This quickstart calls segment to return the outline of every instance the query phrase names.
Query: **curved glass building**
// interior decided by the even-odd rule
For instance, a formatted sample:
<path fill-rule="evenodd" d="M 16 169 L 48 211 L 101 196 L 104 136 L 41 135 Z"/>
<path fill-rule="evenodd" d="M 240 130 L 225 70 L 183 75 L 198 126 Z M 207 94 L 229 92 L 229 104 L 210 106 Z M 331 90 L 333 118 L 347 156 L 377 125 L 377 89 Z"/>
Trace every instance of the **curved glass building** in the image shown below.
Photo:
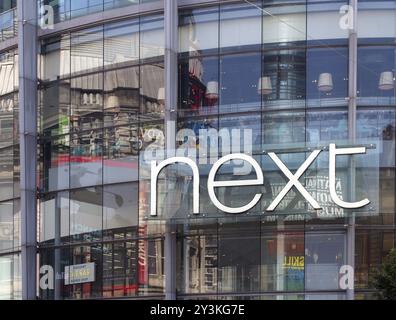
<path fill-rule="evenodd" d="M 240 0 L 48 0 L 32 1 L 0 1 L 0 299 L 261 299 L 266 300 L 309 299 L 371 299 L 376 291 L 369 280 L 396 243 L 395 236 L 396 0 Z"/>

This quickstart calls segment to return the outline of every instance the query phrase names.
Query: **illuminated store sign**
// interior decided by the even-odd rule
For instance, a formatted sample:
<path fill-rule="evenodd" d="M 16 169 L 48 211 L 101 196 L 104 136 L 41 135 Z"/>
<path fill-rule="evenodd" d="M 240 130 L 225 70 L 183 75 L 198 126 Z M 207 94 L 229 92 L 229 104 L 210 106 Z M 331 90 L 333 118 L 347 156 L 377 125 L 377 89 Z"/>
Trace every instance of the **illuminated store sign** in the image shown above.
<path fill-rule="evenodd" d="M 245 154 L 237 153 L 222 157 L 214 163 L 209 173 L 207 185 L 209 197 L 214 205 L 223 212 L 235 214 L 243 213 L 251 209 L 258 203 L 261 198 L 262 194 L 255 194 L 252 200 L 247 204 L 241 207 L 230 207 L 226 206 L 219 201 L 215 193 L 215 188 L 225 187 L 250 186 L 254 186 L 263 185 L 264 181 L 263 171 L 255 159 Z M 265 211 L 271 212 L 275 211 L 279 204 L 291 190 L 293 185 L 309 204 L 316 210 L 322 210 L 321 206 L 317 202 L 300 182 L 299 180 L 309 167 L 319 155 L 322 150 L 314 150 L 296 172 L 293 174 L 280 159 L 275 153 L 271 152 L 267 154 L 289 180 L 285 187 L 280 191 L 272 202 Z M 157 183 L 159 174 L 166 166 L 177 163 L 182 163 L 187 165 L 192 169 L 193 183 L 193 214 L 200 214 L 199 199 L 200 199 L 199 190 L 199 184 L 200 176 L 197 164 L 189 158 L 185 157 L 173 157 L 160 162 L 157 166 L 157 161 L 151 161 L 151 216 L 157 216 Z M 357 202 L 347 202 L 340 198 L 337 192 L 336 169 L 336 156 L 343 155 L 366 154 L 366 147 L 341 148 L 337 148 L 335 144 L 329 144 L 329 180 L 328 187 L 331 200 L 340 208 L 351 209 L 361 208 L 371 203 L 367 198 Z M 254 168 L 256 175 L 256 179 L 247 180 L 217 181 L 215 178 L 220 168 L 226 163 L 233 160 L 241 160 L 247 162 Z"/>
<path fill-rule="evenodd" d="M 305 257 L 303 256 L 286 256 L 284 257 L 283 268 L 294 270 L 300 270 L 304 269 L 305 263 L 304 261 Z"/>
<path fill-rule="evenodd" d="M 67 266 L 65 268 L 65 284 L 68 285 L 85 283 L 94 282 L 95 280 L 95 263 L 88 263 L 84 264 Z"/>

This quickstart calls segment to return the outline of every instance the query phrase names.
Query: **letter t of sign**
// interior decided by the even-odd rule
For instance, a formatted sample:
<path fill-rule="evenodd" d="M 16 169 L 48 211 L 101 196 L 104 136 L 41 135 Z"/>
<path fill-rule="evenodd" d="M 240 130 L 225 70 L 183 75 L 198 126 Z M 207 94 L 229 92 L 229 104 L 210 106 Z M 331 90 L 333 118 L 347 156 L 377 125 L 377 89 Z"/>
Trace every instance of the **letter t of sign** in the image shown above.
<path fill-rule="evenodd" d="M 277 196 L 275 199 L 267 209 L 267 211 L 274 211 L 279 204 L 294 185 L 297 189 L 311 205 L 314 209 L 318 210 L 321 209 L 319 205 L 315 199 L 311 196 L 298 180 L 304 173 L 311 164 L 318 156 L 322 150 L 314 150 L 307 159 L 297 171 L 294 176 L 290 171 L 283 163 L 275 153 L 270 152 L 268 154 L 275 163 L 281 170 L 289 180 L 289 181 L 281 192 Z"/>
<path fill-rule="evenodd" d="M 348 202 L 341 200 L 338 196 L 336 192 L 336 155 L 345 155 L 362 154 L 366 153 L 366 147 L 344 148 L 337 149 L 335 144 L 330 144 L 329 149 L 329 185 L 330 195 L 335 204 L 343 208 L 349 209 L 360 208 L 370 203 L 370 202 L 367 198 L 358 202 Z"/>

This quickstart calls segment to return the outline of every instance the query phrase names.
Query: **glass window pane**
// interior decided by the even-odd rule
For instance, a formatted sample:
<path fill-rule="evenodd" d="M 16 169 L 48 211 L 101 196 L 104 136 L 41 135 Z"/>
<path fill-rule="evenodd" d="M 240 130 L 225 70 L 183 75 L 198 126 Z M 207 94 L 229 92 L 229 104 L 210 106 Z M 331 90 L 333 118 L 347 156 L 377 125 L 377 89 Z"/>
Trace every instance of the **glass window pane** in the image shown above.
<path fill-rule="evenodd" d="M 83 77 L 73 78 L 71 81 L 71 127 L 74 132 L 78 131 L 89 130 L 100 128 L 103 126 L 103 73 L 96 73 Z"/>
<path fill-rule="evenodd" d="M 43 41 L 41 49 L 40 72 L 40 76 L 41 80 L 46 81 L 53 81 L 70 75 L 71 60 L 70 51 L 70 36 L 67 34 L 47 40 Z"/>
<path fill-rule="evenodd" d="M 14 229 L 14 248 L 19 249 L 21 248 L 21 218 L 20 220 L 21 212 L 21 208 L 20 199 L 17 199 L 13 201 L 13 209 Z"/>
<path fill-rule="evenodd" d="M 16 25 L 17 21 L 17 14 L 16 3 L 14 0 L 10 5 L 10 1 L 5 1 L 5 4 L 0 13 L 0 41 L 4 41 L 8 39 L 13 38 L 17 33 L 17 29 Z"/>
<path fill-rule="evenodd" d="M 137 157 L 143 143 L 141 132 L 138 124 L 139 102 L 139 67 L 119 69 L 105 73 L 105 98 L 104 123 L 105 127 L 104 132 L 104 183 L 112 183 L 138 180 L 137 170 L 138 162 Z"/>
<path fill-rule="evenodd" d="M 145 122 L 146 121 L 152 119 L 152 120 L 159 119 L 164 117 L 164 105 L 165 101 L 164 82 L 164 66 L 162 62 L 155 64 L 150 64 L 141 66 L 140 73 L 140 84 L 141 88 L 140 92 L 141 102 L 141 107 L 140 111 Z"/>
<path fill-rule="evenodd" d="M 13 219 L 13 202 L 12 201 L 8 202 L 4 202 L 0 203 L 0 253 L 7 250 L 13 249 L 14 245 L 14 238 L 13 234 L 14 230 Z"/>
<path fill-rule="evenodd" d="M 261 77 L 261 53 L 255 53 L 251 54 L 223 56 L 220 60 L 220 113 L 231 112 L 240 112 L 256 110 L 261 110 L 261 91 L 258 84 Z"/>
<path fill-rule="evenodd" d="M 306 86 L 308 102 L 308 107 L 334 107 L 347 106 L 348 87 L 348 51 L 347 47 L 338 47 L 336 48 L 321 48 L 309 49 L 307 52 L 307 63 Z"/>
<path fill-rule="evenodd" d="M 1 115 L 0 122 L 0 149 L 7 146 L 12 145 L 13 141 L 14 127 L 14 95 L 13 94 L 0 97 L 0 111 Z"/>
<path fill-rule="evenodd" d="M 347 119 L 347 111 L 339 111 L 311 112 L 307 112 L 306 136 L 307 142 L 313 142 L 320 143 L 324 145 L 326 144 L 326 141 L 333 143 L 338 140 L 345 140 L 348 138 Z"/>
<path fill-rule="evenodd" d="M 104 0 L 104 10 L 107 10 L 120 7 L 137 4 L 139 4 L 139 0 Z"/>
<path fill-rule="evenodd" d="M 263 64 L 262 85 L 261 90 L 264 102 L 263 107 L 265 109 L 273 108 L 275 109 L 288 108 L 305 108 L 306 84 L 306 54 L 305 50 L 297 49 L 291 50 L 273 50 L 265 51 L 263 55 Z"/>
<path fill-rule="evenodd" d="M 363 110 L 358 110 L 357 119 L 357 137 L 363 139 L 369 139 L 372 141 L 378 141 L 378 152 L 380 152 L 380 167 L 394 167 L 395 163 L 395 138 L 396 118 L 396 114 L 394 110 L 383 109 L 367 110 L 361 109 Z"/>
<path fill-rule="evenodd" d="M 325 4 L 321 1 L 307 1 L 307 41 L 319 41 L 323 44 L 325 42 L 330 44 L 331 42 L 335 40 L 348 38 L 349 25 L 346 18 L 345 20 L 346 14 L 341 15 L 340 11 L 343 6 L 349 4 L 349 2 L 345 0 L 329 1 Z"/>
<path fill-rule="evenodd" d="M 40 242 L 47 242 L 46 244 L 58 245 L 62 243 L 67 243 L 69 240 L 70 231 L 69 220 L 69 196 L 68 192 L 63 192 L 56 194 L 51 194 L 43 198 L 40 203 Z"/>
<path fill-rule="evenodd" d="M 93 241 L 101 238 L 102 224 L 102 216 L 103 202 L 102 187 L 96 187 L 94 188 L 89 188 L 71 191 L 70 194 L 70 234 L 75 241 Z"/>
<path fill-rule="evenodd" d="M 71 17 L 73 18 L 81 16 L 100 11 L 103 11 L 103 0 L 82 0 L 74 1 L 76 0 L 71 0 L 70 9 L 71 7 Z"/>
<path fill-rule="evenodd" d="M 304 1 L 304 4 L 274 4 L 264 4 L 263 25 L 263 40 L 264 46 L 277 43 L 292 43 L 306 40 L 306 6 Z"/>
<path fill-rule="evenodd" d="M 104 134 L 104 146 L 103 165 L 104 183 L 116 183 L 130 181 L 136 181 L 138 178 L 138 153 L 142 146 L 143 142 L 137 122 L 131 123 L 127 126 L 121 126 L 110 128 L 106 128 Z"/>
<path fill-rule="evenodd" d="M 304 290 L 304 234 L 301 232 L 286 232 L 278 231 L 273 238 L 264 238 L 265 242 L 262 244 L 266 246 L 266 249 L 270 256 L 264 258 L 267 264 L 266 277 L 269 282 L 262 284 L 271 290 L 282 291 L 300 291 Z"/>
<path fill-rule="evenodd" d="M 395 236 L 393 231 L 375 230 L 356 230 L 356 247 L 355 270 L 355 288 L 364 289 L 372 289 L 371 280 L 376 269 L 379 268 L 384 261 L 386 256 L 394 245 Z"/>
<path fill-rule="evenodd" d="M 211 115 L 218 113 L 219 91 L 219 59 L 216 57 L 201 57 L 184 60 L 179 59 L 179 114 L 188 116 L 195 115 Z"/>
<path fill-rule="evenodd" d="M 123 184 L 104 187 L 103 202 L 103 229 L 110 229 L 125 228 L 138 225 L 138 183 L 132 183 L 130 184 Z"/>
<path fill-rule="evenodd" d="M 269 112 L 263 113 L 263 144 L 275 144 L 277 145 L 294 143 L 301 142 L 305 142 L 306 138 L 305 131 L 305 113 L 301 112 L 289 112 L 286 111 L 282 112 L 275 113 Z"/>
<path fill-rule="evenodd" d="M 394 85 L 395 69 L 395 46 L 376 46 L 362 47 L 358 47 L 358 100 L 357 102 L 359 106 L 383 106 L 387 105 L 391 106 L 395 106 L 395 89 Z"/>
<path fill-rule="evenodd" d="M 90 186 L 102 183 L 103 167 L 102 159 L 103 155 L 103 130 L 99 129 L 103 126 L 103 73 L 96 73 L 82 77 L 75 78 L 71 80 L 71 99 L 72 103 L 71 108 L 71 126 L 72 130 L 71 143 L 71 180 L 70 182 L 72 187 Z"/>
<path fill-rule="evenodd" d="M 57 23 L 70 19 L 70 2 L 74 2 L 71 0 L 59 0 L 55 1 L 51 0 L 38 0 L 40 1 L 40 5 L 48 5 L 52 6 L 54 13 L 54 23 Z M 41 12 L 40 10 L 40 14 L 43 14 L 42 10 Z M 46 10 L 45 12 L 44 10 L 44 14 L 47 14 Z"/>
<path fill-rule="evenodd" d="M 219 292 L 241 292 L 258 291 L 260 284 L 260 273 L 259 269 L 260 261 L 260 224 L 250 225 L 246 223 L 238 223 L 237 228 L 235 224 L 224 224 L 220 223 L 219 229 L 218 266 L 218 280 Z"/>
<path fill-rule="evenodd" d="M 0 256 L 0 288 L 1 286 L 0 295 L 0 300 L 20 300 L 22 295 L 21 280 L 21 260 L 20 255 L 6 255 L 4 256 Z"/>
<path fill-rule="evenodd" d="M 60 82 L 56 82 L 43 86 L 40 91 L 41 105 L 40 104 L 41 122 L 41 131 L 44 136 L 48 137 L 66 134 L 70 133 L 69 132 L 70 104 L 70 81 L 62 81 Z"/>
<path fill-rule="evenodd" d="M 13 156 L 13 164 L 12 162 L 13 170 L 13 186 L 14 198 L 19 197 L 20 195 L 20 148 L 19 143 L 18 145 L 14 145 L 13 150 L 14 155 Z"/>
<path fill-rule="evenodd" d="M 10 51 L 5 53 L 0 54 L 0 96 L 5 95 L 14 91 L 14 84 L 15 71 L 16 71 L 14 67 L 14 51 Z M 3 104 L 2 108 L 6 106 L 4 105 Z"/>
<path fill-rule="evenodd" d="M 144 59 L 163 56 L 164 54 L 165 40 L 164 25 L 164 21 L 162 16 L 150 16 L 148 17 L 142 17 L 140 20 L 140 58 Z"/>
<path fill-rule="evenodd" d="M 71 285 L 67 286 L 68 298 L 71 299 L 85 299 L 102 298 L 102 292 L 103 280 L 102 276 L 103 270 L 103 246 L 100 244 L 95 244 L 97 245 L 72 247 L 70 251 L 69 265 L 74 265 L 90 263 L 95 263 L 95 281 L 87 283 Z"/>
<path fill-rule="evenodd" d="M 0 201 L 3 200 L 12 199 L 14 194 L 13 193 L 13 164 L 14 158 L 13 160 L 14 152 L 13 147 L 8 147 L 0 150 L 0 158 L 1 162 L 0 171 Z"/>
<path fill-rule="evenodd" d="M 109 71 L 104 74 L 104 127 L 110 127 L 120 125 L 127 125 L 136 121 L 136 115 L 139 111 L 139 67 L 135 67 L 131 68 L 126 68 Z M 154 69 L 151 75 L 151 78 L 147 81 L 154 80 L 156 76 L 160 76 L 163 74 L 158 72 L 158 69 Z"/>
<path fill-rule="evenodd" d="M 219 126 L 222 133 L 225 129 L 230 138 L 229 153 L 242 153 L 250 155 L 262 151 L 261 146 L 261 117 L 261 113 L 252 113 L 250 114 L 221 116 L 219 119 Z M 227 154 L 226 150 L 227 146 L 222 145 L 219 151 L 221 155 Z"/>
<path fill-rule="evenodd" d="M 219 26 L 219 10 L 218 6 L 208 8 L 188 10 L 181 13 L 179 17 L 179 52 L 187 52 L 193 55 L 201 54 L 212 48 L 216 53 L 218 50 L 219 38 L 218 34 Z"/>
<path fill-rule="evenodd" d="M 103 130 L 92 130 L 77 134 L 73 134 L 71 138 L 70 155 L 70 186 L 73 188 L 85 186 L 91 186 L 101 184 L 103 180 Z"/>
<path fill-rule="evenodd" d="M 12 51 L 14 55 L 14 90 L 18 90 L 19 86 L 19 56 L 17 52 L 17 50 L 13 50 L 15 51 Z"/>
<path fill-rule="evenodd" d="M 139 161 L 139 224 L 142 225 L 143 234 L 149 232 L 145 218 L 149 216 L 150 212 L 150 193 L 151 195 L 150 187 L 151 161 L 160 159 L 164 159 L 164 150 L 165 144 L 164 125 L 162 120 L 157 123 L 155 122 L 141 122 L 141 126 L 143 141 L 143 146 L 140 152 Z"/>
<path fill-rule="evenodd" d="M 180 240 L 180 259 L 178 265 L 179 268 L 178 273 L 178 290 L 182 293 L 210 293 L 217 292 L 217 267 L 218 251 L 217 236 L 214 234 L 208 234 L 199 235 L 186 237 Z M 210 230 L 215 233 L 215 230 Z"/>
<path fill-rule="evenodd" d="M 393 1 L 382 1 L 381 6 L 379 6 L 378 2 L 374 0 L 367 1 L 359 1 L 358 5 L 357 16 L 357 23 L 358 37 L 362 39 L 365 38 L 396 38 L 396 32 L 394 27 L 392 27 L 396 25 L 396 17 L 394 13 L 395 5 Z"/>
<path fill-rule="evenodd" d="M 305 290 L 339 290 L 339 275 L 340 267 L 346 263 L 346 235 L 342 233 L 306 233 L 305 238 Z"/>
<path fill-rule="evenodd" d="M 220 10 L 220 47 L 222 51 L 226 51 L 228 47 L 234 52 L 239 49 L 250 50 L 254 50 L 261 49 L 261 43 L 262 37 L 261 30 L 262 20 L 261 1 L 252 1 L 248 3 L 229 5 L 221 5 Z"/>
<path fill-rule="evenodd" d="M 56 138 L 43 138 L 41 144 L 41 156 L 40 187 L 43 192 L 65 189 L 69 189 L 70 165 L 70 135 L 60 136 Z"/>
<path fill-rule="evenodd" d="M 106 24 L 104 28 L 104 60 L 105 66 L 114 65 L 123 65 L 128 62 L 139 60 L 139 20 L 130 20 L 126 22 Z"/>
<path fill-rule="evenodd" d="M 138 293 L 138 278 L 139 272 L 137 256 L 138 254 L 138 241 L 128 241 L 126 242 L 120 242 L 104 244 L 103 251 L 103 294 L 104 298 L 130 296 L 136 296 Z M 114 238 L 117 239 L 120 235 L 122 238 L 122 233 L 114 233 Z"/>
<path fill-rule="evenodd" d="M 100 70 L 103 68 L 103 27 L 98 27 L 90 29 L 86 29 L 82 31 L 75 32 L 71 34 L 71 71 L 73 75 L 83 72 L 92 72 Z"/>
<path fill-rule="evenodd" d="M 138 257 L 139 265 L 139 295 L 160 295 L 164 293 L 165 276 L 164 271 L 164 241 L 161 239 L 157 239 L 153 240 L 139 240 L 139 253 Z"/>

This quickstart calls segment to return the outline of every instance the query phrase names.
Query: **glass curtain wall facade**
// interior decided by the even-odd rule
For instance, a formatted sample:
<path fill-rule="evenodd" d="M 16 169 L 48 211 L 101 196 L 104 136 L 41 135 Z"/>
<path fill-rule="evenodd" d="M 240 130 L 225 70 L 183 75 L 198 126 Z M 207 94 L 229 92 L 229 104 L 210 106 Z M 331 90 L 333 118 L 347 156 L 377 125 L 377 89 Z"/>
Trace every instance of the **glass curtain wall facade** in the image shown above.
<path fill-rule="evenodd" d="M 37 217 L 38 297 L 42 299 L 139 298 L 165 298 L 167 259 L 174 259 L 176 299 L 347 299 L 347 292 L 340 284 L 342 266 L 350 264 L 354 255 L 354 299 L 372 298 L 369 278 L 395 244 L 395 146 L 396 106 L 394 81 L 395 65 L 396 11 L 396 1 L 358 1 L 357 27 L 358 31 L 356 81 L 356 141 L 351 141 L 350 108 L 352 78 L 350 26 L 345 14 L 348 1 L 297 0 L 247 1 L 179 2 L 177 64 L 167 65 L 165 33 L 167 22 L 162 1 L 68 1 L 38 1 L 54 8 L 54 23 L 62 22 L 62 30 L 48 31 L 39 38 Z M 0 97 L 3 116 L 0 120 L 0 149 L 5 163 L 0 169 L 0 244 L 0 299 L 17 299 L 21 297 L 19 217 L 18 82 L 17 49 L 0 53 Z M 262 169 L 265 183 L 258 185 L 216 188 L 215 195 L 223 205 L 234 208 L 244 206 L 258 193 L 262 197 L 252 208 L 240 214 L 225 213 L 212 202 L 208 192 L 208 176 L 214 161 L 232 153 L 243 153 L 252 157 Z M 329 143 L 339 146 L 366 145 L 368 154 L 355 156 L 356 163 L 342 156 L 337 160 L 336 194 L 344 200 L 369 198 L 370 206 L 356 210 L 339 208 L 329 196 Z M 193 178 L 188 165 L 177 163 L 162 170 L 156 186 L 158 216 L 151 215 L 151 160 L 164 160 L 170 139 L 176 156 L 192 158 L 199 170 L 199 214 L 193 215 Z M 272 213 L 267 209 L 289 180 L 269 156 L 273 151 L 294 174 L 317 147 L 322 151 L 298 180 L 323 209 L 315 210 L 295 187 L 291 189 Z M 76 19 L 88 19 L 92 14 L 138 4 L 155 9 L 120 18 L 115 16 L 109 21 L 96 21 L 90 26 L 67 28 Z M 217 180 L 256 179 L 253 169 L 240 161 L 229 161 L 219 169 Z M 166 65 L 177 75 L 177 106 L 167 106 Z M 66 275 L 73 267 L 94 265 L 94 277 L 88 281 L 70 282 Z M 173 227 L 175 256 L 168 257 L 165 243 L 169 226 Z M 354 235 L 351 247 L 350 218 L 354 217 Z M 350 179 L 352 165 L 357 178 Z M 170 114 L 177 120 L 169 121 Z"/>
<path fill-rule="evenodd" d="M 223 201 L 233 207 L 246 203 L 249 195 L 260 191 L 264 193 L 262 199 L 251 212 L 262 212 L 276 193 L 287 183 L 277 169 L 271 166 L 267 156 L 262 156 L 262 150 L 276 145 L 279 149 L 334 140 L 347 139 L 348 53 L 348 33 L 342 30 L 330 35 L 324 30 L 313 39 L 307 35 L 319 32 L 323 7 L 305 1 L 285 2 L 272 1 L 268 2 L 255 1 L 250 3 L 224 4 L 202 9 L 185 10 L 180 13 L 179 94 L 179 109 L 178 126 L 184 129 L 213 128 L 218 132 L 232 132 L 233 127 L 251 132 L 251 145 L 243 139 L 241 150 L 254 156 L 255 160 L 266 170 L 264 188 L 247 187 L 243 189 L 219 190 Z M 329 211 L 316 215 L 308 215 L 299 209 L 307 207 L 295 192 L 283 204 L 281 214 L 274 216 L 268 214 L 242 219 L 217 217 L 210 226 L 192 225 L 180 229 L 179 271 L 178 292 L 184 297 L 283 299 L 342 298 L 343 294 L 338 289 L 338 268 L 346 262 L 346 216 Z M 321 92 L 317 83 L 321 73 L 331 72 L 335 85 L 330 92 Z M 305 159 L 307 152 L 288 153 L 282 160 L 293 166 Z M 338 4 L 326 5 L 325 14 L 331 17 L 337 15 Z M 319 165 L 307 175 L 306 182 L 321 174 L 325 170 Z M 205 212 L 217 212 L 214 206 L 206 207 L 207 199 L 202 199 Z M 216 93 L 212 99 L 210 93 L 211 83 L 216 83 Z M 218 153 L 225 152 L 220 137 Z M 336 28 L 337 19 L 333 19 L 329 27 Z"/>
<path fill-rule="evenodd" d="M 141 217 L 142 208 L 139 203 L 144 200 L 145 190 L 139 168 L 139 153 L 145 148 L 144 133 L 147 128 L 161 126 L 163 122 L 163 108 L 158 97 L 159 90 L 164 87 L 164 29 L 162 16 L 150 16 L 106 24 L 89 29 L 64 34 L 42 42 L 40 92 L 40 213 L 39 229 L 41 248 L 40 265 L 53 265 L 58 253 L 60 272 L 65 266 L 95 262 L 97 280 L 93 283 L 63 287 L 59 296 L 66 299 L 151 295 L 162 295 L 164 286 L 164 277 L 162 264 L 163 241 L 160 229 L 149 229 Z M 160 260 L 151 265 L 149 254 Z M 43 291 L 43 297 L 54 298 L 49 291 Z"/>
<path fill-rule="evenodd" d="M 20 260 L 21 243 L 20 242 L 20 211 L 19 178 L 19 148 L 18 123 L 18 54 L 16 49 L 4 52 L 0 54 L 0 153 L 1 162 L 0 177 L 0 299 L 17 299 L 21 297 Z"/>

